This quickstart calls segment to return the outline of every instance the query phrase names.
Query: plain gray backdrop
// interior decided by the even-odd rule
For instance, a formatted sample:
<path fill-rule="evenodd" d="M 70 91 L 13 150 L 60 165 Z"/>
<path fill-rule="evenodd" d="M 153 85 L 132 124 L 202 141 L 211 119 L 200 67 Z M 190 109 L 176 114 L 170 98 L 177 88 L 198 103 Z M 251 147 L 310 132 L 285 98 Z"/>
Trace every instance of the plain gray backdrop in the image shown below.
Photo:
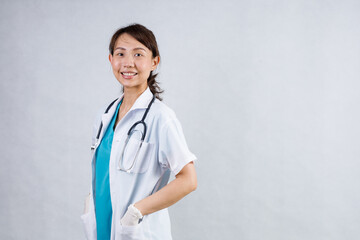
<path fill-rule="evenodd" d="M 355 0 L 307 0 L 287 1 L 278 0 L 230 1 L 221 0 L 203 1 L 47 1 L 43 0 L 19 1 L 2 0 L 0 6 L 0 85 L 0 135 L 1 164 L 0 171 L 0 239 L 85 239 L 80 218 L 90 183 L 90 143 L 93 120 L 99 109 L 119 95 L 121 88 L 113 75 L 108 59 L 108 42 L 117 28 L 136 22 L 147 26 L 157 36 L 161 57 L 159 80 L 164 91 L 164 102 L 175 111 L 182 124 L 189 147 L 197 155 L 198 189 L 178 203 L 170 208 L 174 240 L 212 240 L 225 239 L 262 240 L 359 240 L 360 230 L 360 151 L 359 144 L 360 126 L 359 96 L 360 78 L 360 2 Z"/>

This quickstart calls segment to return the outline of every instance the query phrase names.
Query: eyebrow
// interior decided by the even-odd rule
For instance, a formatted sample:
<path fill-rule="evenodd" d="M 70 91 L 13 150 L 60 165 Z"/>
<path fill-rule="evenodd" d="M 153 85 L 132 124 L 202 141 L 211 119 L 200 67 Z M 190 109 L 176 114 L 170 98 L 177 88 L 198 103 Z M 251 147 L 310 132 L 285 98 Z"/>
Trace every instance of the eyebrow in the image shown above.
<path fill-rule="evenodd" d="M 135 50 L 141 50 L 145 52 L 147 51 L 143 48 L 139 47 L 136 48 L 132 49 Z M 118 47 L 113 50 L 121 49 L 119 50 L 125 50 L 127 49 L 122 47 Z"/>

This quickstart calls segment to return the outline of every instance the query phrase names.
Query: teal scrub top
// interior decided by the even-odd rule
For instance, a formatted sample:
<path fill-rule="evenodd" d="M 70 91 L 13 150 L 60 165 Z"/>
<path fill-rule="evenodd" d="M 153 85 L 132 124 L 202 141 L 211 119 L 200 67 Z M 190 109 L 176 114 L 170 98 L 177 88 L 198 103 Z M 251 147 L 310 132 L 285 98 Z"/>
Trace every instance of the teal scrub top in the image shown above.
<path fill-rule="evenodd" d="M 112 209 L 110 193 L 109 176 L 109 166 L 110 156 L 113 138 L 114 132 L 114 126 L 117 114 L 122 101 L 118 105 L 114 115 L 106 131 L 96 152 L 95 179 L 95 211 L 96 215 L 97 235 L 97 239 L 105 240 L 106 239 L 110 239 L 111 235 L 111 231 Z"/>

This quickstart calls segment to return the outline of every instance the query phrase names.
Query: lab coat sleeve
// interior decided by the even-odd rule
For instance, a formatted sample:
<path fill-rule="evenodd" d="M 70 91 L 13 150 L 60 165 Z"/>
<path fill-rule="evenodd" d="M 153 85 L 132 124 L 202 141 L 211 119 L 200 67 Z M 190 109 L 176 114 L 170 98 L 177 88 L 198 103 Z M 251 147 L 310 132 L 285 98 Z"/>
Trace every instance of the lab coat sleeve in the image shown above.
<path fill-rule="evenodd" d="M 175 175 L 179 173 L 185 165 L 192 161 L 196 161 L 196 156 L 189 150 L 183 132 L 180 122 L 176 118 L 168 121 L 166 123 L 162 128 L 160 132 L 159 141 L 159 161 L 162 166 L 166 168 L 170 168 L 170 169 Z"/>

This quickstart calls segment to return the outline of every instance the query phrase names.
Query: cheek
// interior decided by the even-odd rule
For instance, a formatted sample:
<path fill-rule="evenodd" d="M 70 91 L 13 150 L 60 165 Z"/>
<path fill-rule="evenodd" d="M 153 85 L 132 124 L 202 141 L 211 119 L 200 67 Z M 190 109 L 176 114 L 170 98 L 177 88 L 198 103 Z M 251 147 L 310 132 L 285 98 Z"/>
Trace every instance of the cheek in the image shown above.
<path fill-rule="evenodd" d="M 114 61 L 111 63 L 113 70 L 118 70 L 119 69 L 121 65 L 120 61 Z"/>
<path fill-rule="evenodd" d="M 149 72 L 151 71 L 151 67 L 152 67 L 151 63 L 147 62 L 143 62 L 137 67 L 141 68 L 141 70 L 145 72 Z"/>

